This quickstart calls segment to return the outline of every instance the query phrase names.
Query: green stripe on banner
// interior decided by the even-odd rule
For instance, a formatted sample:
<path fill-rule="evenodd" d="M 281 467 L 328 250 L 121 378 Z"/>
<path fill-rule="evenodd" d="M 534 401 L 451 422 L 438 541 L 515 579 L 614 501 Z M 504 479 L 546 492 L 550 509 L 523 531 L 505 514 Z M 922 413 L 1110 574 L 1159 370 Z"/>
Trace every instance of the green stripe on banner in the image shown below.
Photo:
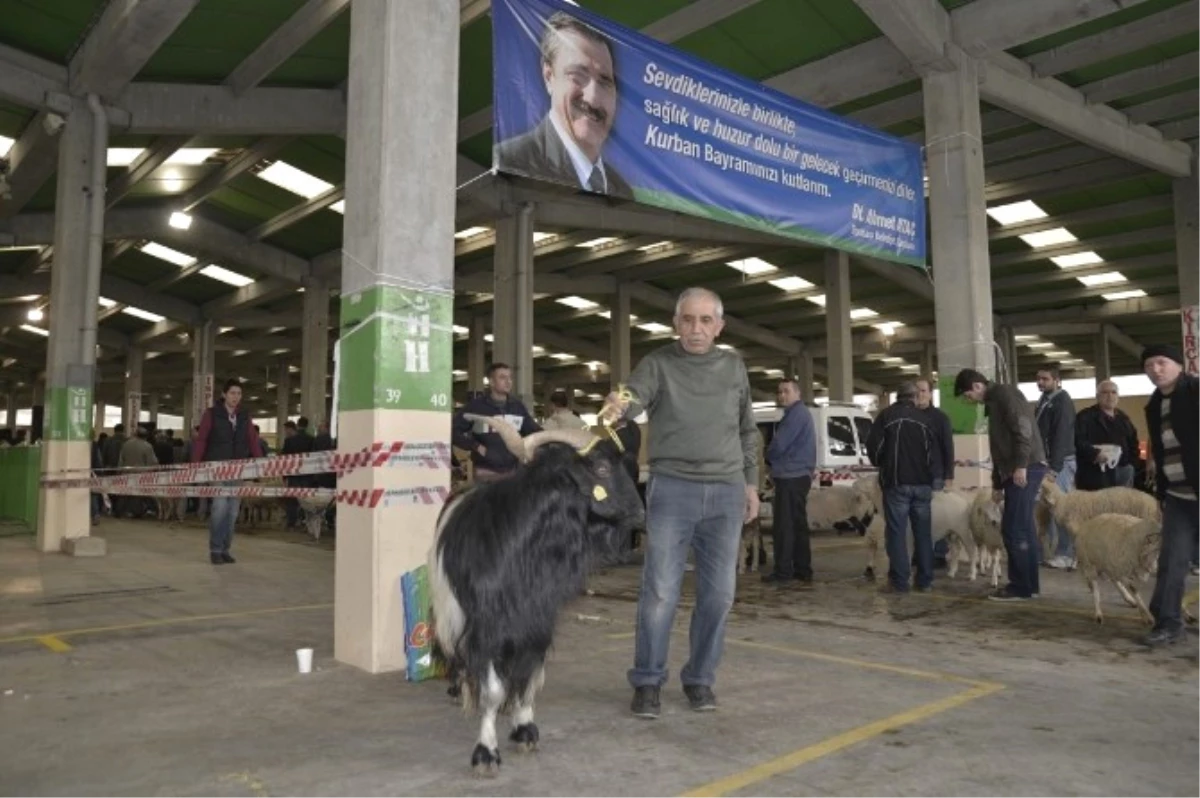
<path fill-rule="evenodd" d="M 94 405 L 92 388 L 47 387 L 47 413 L 45 421 L 45 439 L 51 441 L 91 441 L 92 435 Z"/>
<path fill-rule="evenodd" d="M 373 409 L 452 410 L 453 295 L 389 286 L 377 286 L 341 300 L 341 335 L 339 357 L 339 411 Z"/>
<path fill-rule="evenodd" d="M 939 376 L 938 383 L 940 394 L 940 408 L 949 418 L 953 433 L 958 434 L 974 434 L 981 433 L 986 431 L 983 413 L 983 405 L 974 403 L 954 395 L 955 375 Z"/>
<path fill-rule="evenodd" d="M 637 201 L 664 209 L 734 225 L 770 234 L 788 237 L 823 246 L 901 263 L 923 269 L 925 265 L 921 259 L 898 254 L 894 250 L 859 244 L 843 237 L 818 233 L 796 225 L 774 224 L 759 217 L 728 210 L 723 208 L 692 201 L 671 193 L 634 187 L 634 194 Z"/>

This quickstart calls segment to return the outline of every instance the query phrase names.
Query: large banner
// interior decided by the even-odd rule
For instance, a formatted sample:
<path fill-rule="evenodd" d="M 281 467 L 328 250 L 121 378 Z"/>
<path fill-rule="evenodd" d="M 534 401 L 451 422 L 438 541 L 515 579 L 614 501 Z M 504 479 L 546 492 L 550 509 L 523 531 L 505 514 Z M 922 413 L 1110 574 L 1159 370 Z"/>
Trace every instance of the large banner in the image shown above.
<path fill-rule="evenodd" d="M 735 75 L 573 5 L 556 0 L 493 0 L 494 70 L 494 165 L 497 170 L 828 246 L 914 265 L 926 263 L 926 231 L 922 157 L 919 146 L 864 126 Z"/>

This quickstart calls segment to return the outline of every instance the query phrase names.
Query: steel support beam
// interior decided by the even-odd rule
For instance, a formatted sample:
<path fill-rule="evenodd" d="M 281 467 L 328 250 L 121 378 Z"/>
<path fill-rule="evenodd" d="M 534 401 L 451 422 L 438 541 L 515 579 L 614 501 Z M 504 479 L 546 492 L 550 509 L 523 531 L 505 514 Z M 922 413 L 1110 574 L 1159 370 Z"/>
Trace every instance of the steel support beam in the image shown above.
<path fill-rule="evenodd" d="M 291 56 L 331 22 L 349 5 L 349 0 L 309 0 L 281 25 L 252 53 L 244 59 L 224 82 L 235 94 L 240 96 L 263 81 Z"/>

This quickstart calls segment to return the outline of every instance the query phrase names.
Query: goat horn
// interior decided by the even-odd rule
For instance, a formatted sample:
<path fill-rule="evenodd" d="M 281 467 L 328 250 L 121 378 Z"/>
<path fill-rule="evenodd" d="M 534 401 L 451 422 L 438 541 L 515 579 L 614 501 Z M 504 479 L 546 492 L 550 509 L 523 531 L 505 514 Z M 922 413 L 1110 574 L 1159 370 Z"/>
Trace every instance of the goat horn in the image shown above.
<path fill-rule="evenodd" d="M 527 448 L 525 441 L 514 427 L 502 418 L 467 413 L 463 413 L 463 417 L 472 422 L 483 422 L 489 425 L 494 432 L 500 436 L 505 445 L 513 455 L 523 462 L 528 461 L 531 450 Z"/>
<path fill-rule="evenodd" d="M 581 449 L 591 443 L 596 438 L 590 430 L 582 429 L 558 429 L 554 430 L 546 430 L 534 433 L 523 440 L 530 459 L 538 447 L 547 443 L 556 442 L 569 444 L 577 449 Z"/>

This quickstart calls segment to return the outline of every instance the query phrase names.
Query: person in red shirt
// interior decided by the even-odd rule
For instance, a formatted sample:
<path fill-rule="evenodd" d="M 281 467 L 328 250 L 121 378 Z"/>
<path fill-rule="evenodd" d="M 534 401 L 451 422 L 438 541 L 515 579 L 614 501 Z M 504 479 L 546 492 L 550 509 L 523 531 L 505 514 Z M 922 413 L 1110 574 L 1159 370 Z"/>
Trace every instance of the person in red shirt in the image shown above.
<path fill-rule="evenodd" d="M 225 382 L 223 393 L 203 415 L 192 453 L 192 462 L 207 462 L 246 459 L 259 456 L 262 450 L 258 435 L 247 410 L 241 405 L 243 390 L 241 382 L 235 378 Z M 240 499 L 236 497 L 216 497 L 211 500 L 209 520 L 210 538 L 210 562 L 215 565 L 236 563 L 230 552 L 234 529 L 240 506 Z M 217 484 L 237 485 L 236 481 Z"/>

